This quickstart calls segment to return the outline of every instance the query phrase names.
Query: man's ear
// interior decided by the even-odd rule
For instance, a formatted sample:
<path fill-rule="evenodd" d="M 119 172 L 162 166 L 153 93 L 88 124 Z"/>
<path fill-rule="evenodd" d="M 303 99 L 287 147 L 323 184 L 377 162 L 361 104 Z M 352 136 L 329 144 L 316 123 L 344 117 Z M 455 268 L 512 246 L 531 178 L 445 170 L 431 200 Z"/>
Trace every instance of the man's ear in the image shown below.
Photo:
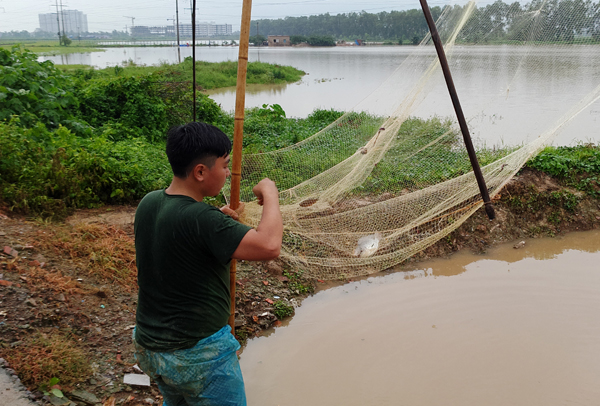
<path fill-rule="evenodd" d="M 191 176 L 192 175 L 198 181 L 203 181 L 205 176 L 208 169 L 205 164 L 197 164 L 192 170 Z"/>

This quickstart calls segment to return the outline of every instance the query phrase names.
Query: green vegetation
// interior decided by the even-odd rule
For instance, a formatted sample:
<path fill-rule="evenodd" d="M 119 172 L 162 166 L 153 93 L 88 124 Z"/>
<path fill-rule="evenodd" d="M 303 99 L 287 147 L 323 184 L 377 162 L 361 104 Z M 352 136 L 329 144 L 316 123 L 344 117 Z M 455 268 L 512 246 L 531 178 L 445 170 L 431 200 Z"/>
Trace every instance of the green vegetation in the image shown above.
<path fill-rule="evenodd" d="M 570 213 L 574 213 L 575 210 L 581 199 L 581 198 L 567 191 L 539 192 L 533 187 L 521 196 L 511 196 L 507 198 L 509 206 L 518 214 L 525 213 L 536 213 L 549 207 L 562 208 Z"/>
<path fill-rule="evenodd" d="M 60 66 L 61 70 L 66 71 L 86 80 L 103 78 L 108 79 L 118 77 L 133 77 L 148 76 L 159 81 L 175 83 L 192 82 L 192 58 L 187 56 L 181 64 L 164 64 L 157 66 L 139 66 L 130 61 L 126 66 L 118 66 L 105 68 L 100 70 L 88 67 L 73 68 L 69 66 Z M 237 77 L 237 62 L 228 61 L 224 62 L 214 62 L 196 61 L 196 84 L 202 89 L 210 89 L 235 86 Z M 247 84 L 279 84 L 299 81 L 305 73 L 292 67 L 259 62 L 249 62 L 247 70 Z"/>
<path fill-rule="evenodd" d="M 141 198 L 148 191 L 167 186 L 171 176 L 164 150 L 164 135 L 170 126 L 189 121 L 192 101 L 186 66 L 192 67 L 190 62 L 147 69 L 134 66 L 116 69 L 95 70 L 91 69 L 59 70 L 50 62 L 39 63 L 35 54 L 15 47 L 12 51 L 0 49 L 0 201 L 11 210 L 48 217 L 62 217 L 75 208 L 96 207 L 100 205 L 129 203 Z M 340 116 L 339 112 L 317 112 L 306 120 L 286 119 L 282 108 L 276 105 L 247 111 L 249 149 L 275 149 L 305 138 Z M 233 117 L 224 111 L 208 96 L 198 93 L 197 119 L 217 125 L 231 136 L 233 132 Z M 285 80 L 289 68 L 265 64 L 249 64 L 257 81 L 269 74 L 276 80 Z M 236 76 L 235 63 L 228 63 L 229 70 Z M 272 137 L 261 144 L 260 134 Z M 269 121 L 274 113 L 283 120 Z M 215 87 L 224 85 L 223 81 L 215 81 Z"/>
<path fill-rule="evenodd" d="M 11 210 L 47 217 L 63 217 L 74 209 L 135 202 L 148 192 L 168 185 L 171 176 L 164 150 L 164 136 L 168 127 L 189 121 L 192 101 L 184 70 L 178 77 L 173 73 L 182 66 L 163 66 L 135 76 L 132 72 L 144 72 L 135 66 L 116 69 L 60 71 L 50 62 L 39 63 L 32 52 L 15 49 L 0 51 L 0 203 Z M 244 153 L 272 151 L 298 143 L 340 118 L 339 125 L 329 127 L 317 143 L 307 143 L 290 152 L 286 160 L 273 159 L 266 155 L 253 155 L 257 162 L 247 159 L 242 170 L 258 176 L 275 176 L 281 189 L 315 176 L 356 152 L 380 126 L 381 118 L 362 113 L 345 114 L 331 110 L 317 110 L 305 119 L 287 118 L 281 106 L 275 104 L 247 110 L 245 124 Z M 428 120 L 408 119 L 397 133 L 400 141 L 385 159 L 378 164 L 364 184 L 354 192 L 358 194 L 401 193 L 440 182 L 470 171 L 470 166 L 459 137 L 446 119 L 435 118 Z M 600 149 L 596 146 L 546 149 L 528 165 L 556 176 L 568 185 L 599 198 Z M 230 137 L 233 133 L 233 118 L 207 96 L 198 93 L 198 119 L 218 126 Z M 546 198 L 545 204 L 555 204 L 571 211 L 578 203 L 578 196 L 563 194 Z M 510 153 L 511 149 L 491 150 L 478 151 L 479 162 L 484 165 Z M 302 293 L 311 288 L 290 273 L 290 287 Z M 247 176 L 242 176 L 242 189 L 247 190 L 252 186 Z M 536 203 L 525 200 L 513 204 L 527 207 Z M 409 151 L 419 151 L 408 158 L 399 159 Z M 434 148 L 421 148 L 435 140 Z M 329 151 L 325 159 L 313 159 L 323 156 L 323 150 Z"/>
<path fill-rule="evenodd" d="M 281 300 L 278 300 L 274 302 L 273 307 L 273 313 L 279 320 L 283 320 L 284 318 L 292 316 L 294 313 L 294 307 L 290 304 L 285 301 Z"/>
<path fill-rule="evenodd" d="M 291 293 L 294 294 L 300 295 L 313 293 L 315 289 L 311 281 L 303 276 L 304 271 L 284 271 L 282 274 L 288 278 L 288 287 Z"/>
<path fill-rule="evenodd" d="M 454 178 L 472 170 L 466 150 L 463 145 L 460 133 L 454 129 L 450 120 L 434 117 L 426 121 L 418 118 L 410 118 L 403 123 L 398 133 L 399 142 L 375 168 L 364 184 L 354 191 L 358 194 L 380 194 L 386 192 L 394 194 L 421 189 L 430 185 Z M 495 149 L 481 149 L 477 154 L 480 165 L 484 166 L 512 152 L 514 148 Z M 437 141 L 433 146 L 423 148 L 433 141 Z M 410 151 L 418 151 L 410 155 Z"/>
<path fill-rule="evenodd" d="M 168 164 L 162 144 L 153 144 L 142 138 L 134 138 L 116 141 L 110 139 L 110 131 L 90 138 L 78 137 L 64 126 L 52 131 L 41 123 L 31 128 L 23 128 L 15 118 L 12 122 L 0 124 L 0 200 L 12 210 L 24 213 L 35 213 L 45 217 L 63 217 L 74 208 L 86 208 L 109 204 L 127 203 L 140 198 L 150 190 L 166 186 L 170 180 Z"/>
<path fill-rule="evenodd" d="M 598 2 L 578 0 L 557 0 L 545 2 L 537 0 L 526 3 L 513 2 L 509 4 L 498 0 L 490 4 L 476 8 L 457 38 L 457 42 L 476 43 L 519 43 L 528 39 L 534 25 L 537 32 L 548 42 L 587 43 L 600 41 L 600 7 Z M 298 36 L 332 36 L 336 38 L 353 40 L 358 38 L 370 41 L 394 40 L 394 42 L 416 45 L 429 32 L 423 13 L 420 9 L 374 13 L 360 12 L 332 15 L 328 13 L 317 15 L 297 17 L 286 17 L 282 19 L 264 19 L 251 21 L 251 35 L 255 34 L 258 25 L 262 35 L 290 35 L 292 43 L 305 42 L 296 40 Z M 432 16 L 436 21 L 443 12 L 462 12 L 469 5 L 462 6 L 454 4 L 447 9 L 437 6 L 431 7 Z M 538 13 L 545 17 L 533 20 L 531 16 Z M 442 25 L 440 34 L 444 35 Z"/>
<path fill-rule="evenodd" d="M 527 164 L 530 167 L 547 173 L 558 178 L 567 185 L 597 198 L 600 198 L 600 146 L 588 145 L 581 145 L 573 147 L 549 147 L 545 149 Z"/>

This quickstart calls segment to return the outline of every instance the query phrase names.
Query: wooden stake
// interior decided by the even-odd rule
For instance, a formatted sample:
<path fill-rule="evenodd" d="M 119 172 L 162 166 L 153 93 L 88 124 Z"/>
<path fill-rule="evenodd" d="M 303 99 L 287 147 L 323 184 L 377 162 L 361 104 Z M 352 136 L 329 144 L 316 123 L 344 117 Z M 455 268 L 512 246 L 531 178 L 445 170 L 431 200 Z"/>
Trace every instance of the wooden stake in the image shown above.
<path fill-rule="evenodd" d="M 248 58 L 249 36 L 250 29 L 252 0 L 243 0 L 242 17 L 239 44 L 239 49 L 237 79 L 235 113 L 233 149 L 232 154 L 231 185 L 230 204 L 231 209 L 236 210 L 239 205 L 240 191 L 242 148 L 245 101 L 246 77 Z M 235 304 L 236 282 L 236 260 L 232 260 L 230 268 L 231 311 L 229 321 L 233 334 L 235 330 Z"/>
<path fill-rule="evenodd" d="M 492 221 L 495 217 L 495 211 L 490 199 L 486 184 L 481 171 L 465 119 L 457 94 L 450 71 L 441 40 L 426 0 L 420 0 L 420 1 L 436 50 L 452 101 L 470 160 L 479 188 L 481 195 L 485 205 L 485 210 L 488 217 Z"/>

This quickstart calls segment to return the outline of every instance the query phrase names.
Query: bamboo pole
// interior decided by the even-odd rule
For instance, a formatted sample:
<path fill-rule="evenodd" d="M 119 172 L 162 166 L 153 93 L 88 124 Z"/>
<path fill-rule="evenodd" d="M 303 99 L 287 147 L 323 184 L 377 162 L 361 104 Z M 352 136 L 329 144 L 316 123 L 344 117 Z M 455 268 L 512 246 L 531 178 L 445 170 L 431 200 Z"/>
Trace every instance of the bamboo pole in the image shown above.
<path fill-rule="evenodd" d="M 239 207 L 241 173 L 241 166 L 245 99 L 246 77 L 248 58 L 249 36 L 250 29 L 252 0 L 243 0 L 243 3 L 239 46 L 235 114 L 232 159 L 230 205 L 231 209 L 235 210 Z M 236 282 L 236 260 L 232 260 L 230 267 L 230 280 L 231 310 L 229 321 L 233 334 L 235 330 L 235 304 Z"/>
<path fill-rule="evenodd" d="M 438 32 L 426 0 L 420 0 L 421 5 L 431 33 L 432 39 L 434 43 L 454 108 L 457 116 L 464 141 L 469 157 L 479 188 L 481 195 L 485 205 L 485 210 L 488 217 L 492 221 L 495 217 L 495 211 L 490 199 L 486 184 L 485 183 L 471 139 L 466 121 L 458 98 L 440 36 Z"/>

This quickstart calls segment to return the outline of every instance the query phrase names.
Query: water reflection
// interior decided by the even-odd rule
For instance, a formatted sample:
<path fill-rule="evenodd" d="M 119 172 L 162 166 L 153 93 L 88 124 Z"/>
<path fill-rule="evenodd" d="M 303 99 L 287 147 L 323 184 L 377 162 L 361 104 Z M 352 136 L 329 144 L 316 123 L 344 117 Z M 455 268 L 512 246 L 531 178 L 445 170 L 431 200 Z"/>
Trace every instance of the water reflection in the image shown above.
<path fill-rule="evenodd" d="M 248 84 L 246 88 L 246 94 L 253 95 L 282 95 L 286 90 L 287 86 L 299 85 L 300 83 L 291 85 L 285 84 Z M 225 87 L 227 88 L 210 89 L 203 92 L 211 96 L 220 95 L 232 97 L 235 97 L 236 87 Z"/>
<path fill-rule="evenodd" d="M 452 255 L 451 259 L 437 259 L 425 262 L 416 270 L 405 270 L 412 265 L 397 266 L 392 270 L 404 275 L 405 279 L 411 279 L 422 277 L 454 276 L 466 272 L 469 266 L 473 263 L 474 259 L 479 258 L 478 267 L 485 268 L 489 261 L 500 261 L 508 265 L 529 258 L 537 260 L 548 260 L 555 259 L 559 255 L 572 251 L 575 246 L 577 252 L 600 253 L 600 229 L 587 232 L 574 233 L 554 238 L 531 239 L 521 240 L 525 242 L 522 248 L 515 249 L 513 245 L 505 245 L 491 248 L 484 254 L 475 256 L 464 250 Z"/>

